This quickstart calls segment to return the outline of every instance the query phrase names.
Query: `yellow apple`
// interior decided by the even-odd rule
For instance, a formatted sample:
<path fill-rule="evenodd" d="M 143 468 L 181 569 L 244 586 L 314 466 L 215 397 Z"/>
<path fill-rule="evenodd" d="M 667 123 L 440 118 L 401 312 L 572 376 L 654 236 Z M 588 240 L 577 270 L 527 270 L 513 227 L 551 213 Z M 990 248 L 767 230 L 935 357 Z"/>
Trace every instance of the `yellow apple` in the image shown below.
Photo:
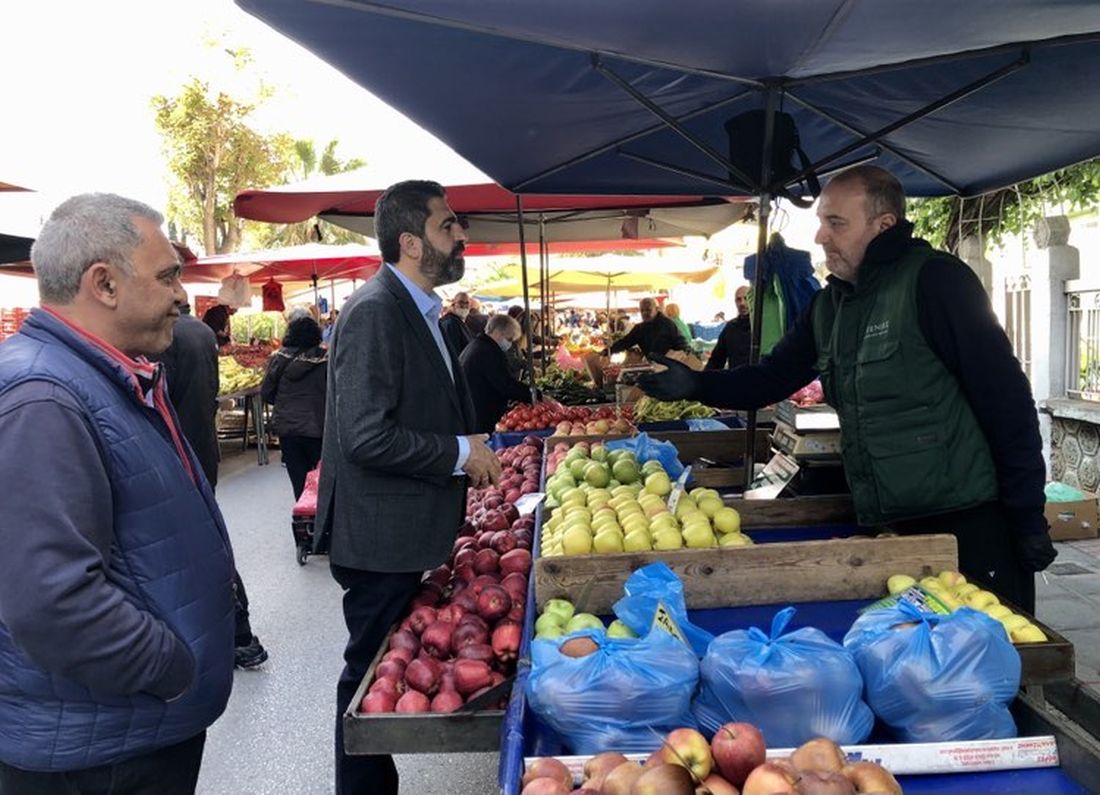
<path fill-rule="evenodd" d="M 690 548 L 708 548 L 717 546 L 717 541 L 709 526 L 696 524 L 686 528 L 681 532 L 686 546 Z"/>
<path fill-rule="evenodd" d="M 938 578 L 944 585 L 951 589 L 967 583 L 966 579 L 962 574 L 957 571 L 951 570 L 944 570 L 939 573 Z"/>
<path fill-rule="evenodd" d="M 680 533 L 674 530 L 667 530 L 655 534 L 654 538 L 653 549 L 662 550 L 670 550 L 683 548 L 683 539 Z"/>
<path fill-rule="evenodd" d="M 680 500 L 677 503 L 676 511 L 675 511 L 677 518 L 682 518 L 683 515 L 689 512 L 693 512 L 698 510 L 695 500 L 689 497 L 681 496 Z"/>
<path fill-rule="evenodd" d="M 986 608 L 999 603 L 998 598 L 993 594 L 987 591 L 979 590 L 968 595 L 964 600 L 966 605 L 977 610 L 983 610 Z"/>
<path fill-rule="evenodd" d="M 1045 642 L 1047 639 L 1046 635 L 1036 626 L 1029 622 L 1010 633 L 1013 642 L 1022 644 L 1040 642 Z"/>
<path fill-rule="evenodd" d="M 708 519 L 713 518 L 717 512 L 724 507 L 722 501 L 718 498 L 706 494 L 698 503 L 699 510 L 706 515 Z"/>
<path fill-rule="evenodd" d="M 653 548 L 653 539 L 649 531 L 642 529 L 637 529 L 627 533 L 624 538 L 623 543 L 623 547 L 624 551 L 629 552 L 648 551 Z"/>
<path fill-rule="evenodd" d="M 1013 615 L 1012 611 L 1006 606 L 999 604 L 993 604 L 985 608 L 984 612 L 992 618 L 999 620 Z"/>
<path fill-rule="evenodd" d="M 661 497 L 667 496 L 671 490 L 671 482 L 668 475 L 663 472 L 654 472 L 645 478 L 645 491 Z"/>
<path fill-rule="evenodd" d="M 970 594 L 978 592 L 981 589 L 976 585 L 972 583 L 964 583 L 964 584 L 957 586 L 954 590 L 955 595 L 959 598 L 965 600 Z"/>
<path fill-rule="evenodd" d="M 624 537 L 620 531 L 607 529 L 596 534 L 593 540 L 593 551 L 600 554 L 617 553 L 624 551 Z"/>
<path fill-rule="evenodd" d="M 722 533 L 735 533 L 740 531 L 741 527 L 741 518 L 739 513 L 735 509 L 723 506 L 716 512 L 712 518 L 713 523 L 716 529 Z"/>
<path fill-rule="evenodd" d="M 918 583 L 927 590 L 936 593 L 942 592 L 947 590 L 946 588 L 938 578 L 929 576 L 922 578 Z"/>
<path fill-rule="evenodd" d="M 593 537 L 589 531 L 580 527 L 571 527 L 564 532 L 562 539 L 562 548 L 565 555 L 572 555 L 587 554 L 592 551 L 593 541 Z"/>
<path fill-rule="evenodd" d="M 911 576 L 903 574 L 895 574 L 888 578 L 887 583 L 888 592 L 892 595 L 899 593 L 916 584 L 916 580 Z"/>
<path fill-rule="evenodd" d="M 745 546 L 755 544 L 750 537 L 742 533 L 727 533 L 722 535 L 718 540 L 719 546 L 724 547 Z"/>

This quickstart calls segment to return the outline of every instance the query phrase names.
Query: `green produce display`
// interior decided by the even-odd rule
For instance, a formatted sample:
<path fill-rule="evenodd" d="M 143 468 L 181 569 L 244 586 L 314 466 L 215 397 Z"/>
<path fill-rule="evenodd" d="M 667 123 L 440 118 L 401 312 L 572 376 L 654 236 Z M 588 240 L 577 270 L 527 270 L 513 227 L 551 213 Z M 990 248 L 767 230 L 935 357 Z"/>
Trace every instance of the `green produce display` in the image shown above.
<path fill-rule="evenodd" d="M 583 375 L 575 371 L 565 370 L 552 364 L 544 374 L 536 378 L 536 386 L 544 396 L 552 398 L 565 405 L 581 405 L 599 403 L 605 400 L 603 393 L 587 385 L 586 380 Z"/>
<path fill-rule="evenodd" d="M 697 401 L 682 400 L 673 402 L 662 401 L 646 396 L 637 401 L 634 408 L 634 423 L 704 418 L 711 417 L 717 414 L 716 410 Z"/>

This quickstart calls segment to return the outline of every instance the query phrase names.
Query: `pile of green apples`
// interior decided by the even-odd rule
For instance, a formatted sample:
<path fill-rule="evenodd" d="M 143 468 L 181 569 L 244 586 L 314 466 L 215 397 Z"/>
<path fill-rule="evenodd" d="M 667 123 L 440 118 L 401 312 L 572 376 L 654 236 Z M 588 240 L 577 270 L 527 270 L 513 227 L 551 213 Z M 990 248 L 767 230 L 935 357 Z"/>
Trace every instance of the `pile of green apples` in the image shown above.
<path fill-rule="evenodd" d="M 560 456 L 547 483 L 552 513 L 542 527 L 541 552 L 542 556 L 601 554 L 658 550 L 744 546 L 754 542 L 741 531 L 740 515 L 735 509 L 725 506 L 717 491 L 701 487 L 679 495 L 672 510 L 668 501 L 673 482 L 659 461 L 651 460 L 639 465 L 632 452 L 624 450 L 607 451 L 602 445 L 577 445 Z"/>
<path fill-rule="evenodd" d="M 605 627 L 601 619 L 593 614 L 575 611 L 575 605 L 566 599 L 556 598 L 547 601 L 535 624 L 535 638 L 554 639 L 587 629 L 605 632 L 608 637 L 617 638 L 634 638 L 638 636 L 618 618 Z"/>

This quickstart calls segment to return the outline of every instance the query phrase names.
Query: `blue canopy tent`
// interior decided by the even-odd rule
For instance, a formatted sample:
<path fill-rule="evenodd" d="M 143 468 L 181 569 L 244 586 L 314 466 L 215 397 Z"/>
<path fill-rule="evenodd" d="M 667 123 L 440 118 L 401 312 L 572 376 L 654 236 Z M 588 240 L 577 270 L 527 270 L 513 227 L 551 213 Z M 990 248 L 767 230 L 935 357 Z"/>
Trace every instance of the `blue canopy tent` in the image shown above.
<path fill-rule="evenodd" d="M 680 0 L 557 0 L 552 5 L 512 0 L 388 0 L 236 0 L 240 6 L 306 47 L 429 131 L 514 193 L 757 195 L 760 199 L 759 257 L 765 252 L 770 200 L 798 183 L 802 173 L 775 185 L 770 168 L 775 111 L 791 114 L 816 174 L 871 160 L 895 173 L 911 196 L 979 194 L 1100 155 L 1100 5 L 1094 0 L 893 0 Z M 729 119 L 754 108 L 765 110 L 759 169 L 736 168 L 730 156 L 740 145 L 726 133 Z M 753 329 L 753 360 L 758 354 L 759 329 Z M 750 461 L 755 420 L 749 415 Z"/>

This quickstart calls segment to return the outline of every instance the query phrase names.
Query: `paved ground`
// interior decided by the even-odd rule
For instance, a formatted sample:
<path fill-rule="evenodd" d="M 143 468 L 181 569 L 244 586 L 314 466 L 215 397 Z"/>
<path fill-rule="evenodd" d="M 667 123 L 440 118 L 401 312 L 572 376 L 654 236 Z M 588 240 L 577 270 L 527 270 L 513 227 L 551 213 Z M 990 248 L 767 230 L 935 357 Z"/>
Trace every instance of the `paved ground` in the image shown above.
<path fill-rule="evenodd" d="M 289 526 L 292 497 L 289 481 L 275 452 L 270 466 L 257 467 L 254 454 L 231 453 L 223 463 L 218 495 L 233 538 L 238 564 L 252 602 L 253 625 L 272 657 L 259 671 L 237 671 L 234 690 L 226 714 L 210 729 L 198 795 L 322 795 L 332 792 L 332 730 L 335 684 L 345 638 L 337 587 L 328 574 L 326 558 L 311 559 L 303 568 L 296 564 Z M 1037 584 L 1039 618 L 1068 637 L 1076 646 L 1078 678 L 1100 688 L 1100 539 L 1059 544 L 1059 560 Z M 402 795 L 489 795 L 496 792 L 497 754 L 420 755 L 397 757 L 402 780 Z"/>
<path fill-rule="evenodd" d="M 312 558 L 303 568 L 296 564 L 290 528 L 291 486 L 277 452 L 271 453 L 271 465 L 257 468 L 254 454 L 230 454 L 222 464 L 217 495 L 232 537 L 239 569 L 250 597 L 253 628 L 270 653 L 270 660 L 257 670 L 236 672 L 233 692 L 225 715 L 209 730 L 198 795 L 326 795 L 333 791 L 332 737 L 336 680 L 342 665 L 342 651 L 346 636 L 340 608 L 340 592 L 328 573 L 327 558 Z M 401 795 L 487 795 L 496 792 L 497 754 L 417 755 L 396 758 L 402 779 Z"/>

